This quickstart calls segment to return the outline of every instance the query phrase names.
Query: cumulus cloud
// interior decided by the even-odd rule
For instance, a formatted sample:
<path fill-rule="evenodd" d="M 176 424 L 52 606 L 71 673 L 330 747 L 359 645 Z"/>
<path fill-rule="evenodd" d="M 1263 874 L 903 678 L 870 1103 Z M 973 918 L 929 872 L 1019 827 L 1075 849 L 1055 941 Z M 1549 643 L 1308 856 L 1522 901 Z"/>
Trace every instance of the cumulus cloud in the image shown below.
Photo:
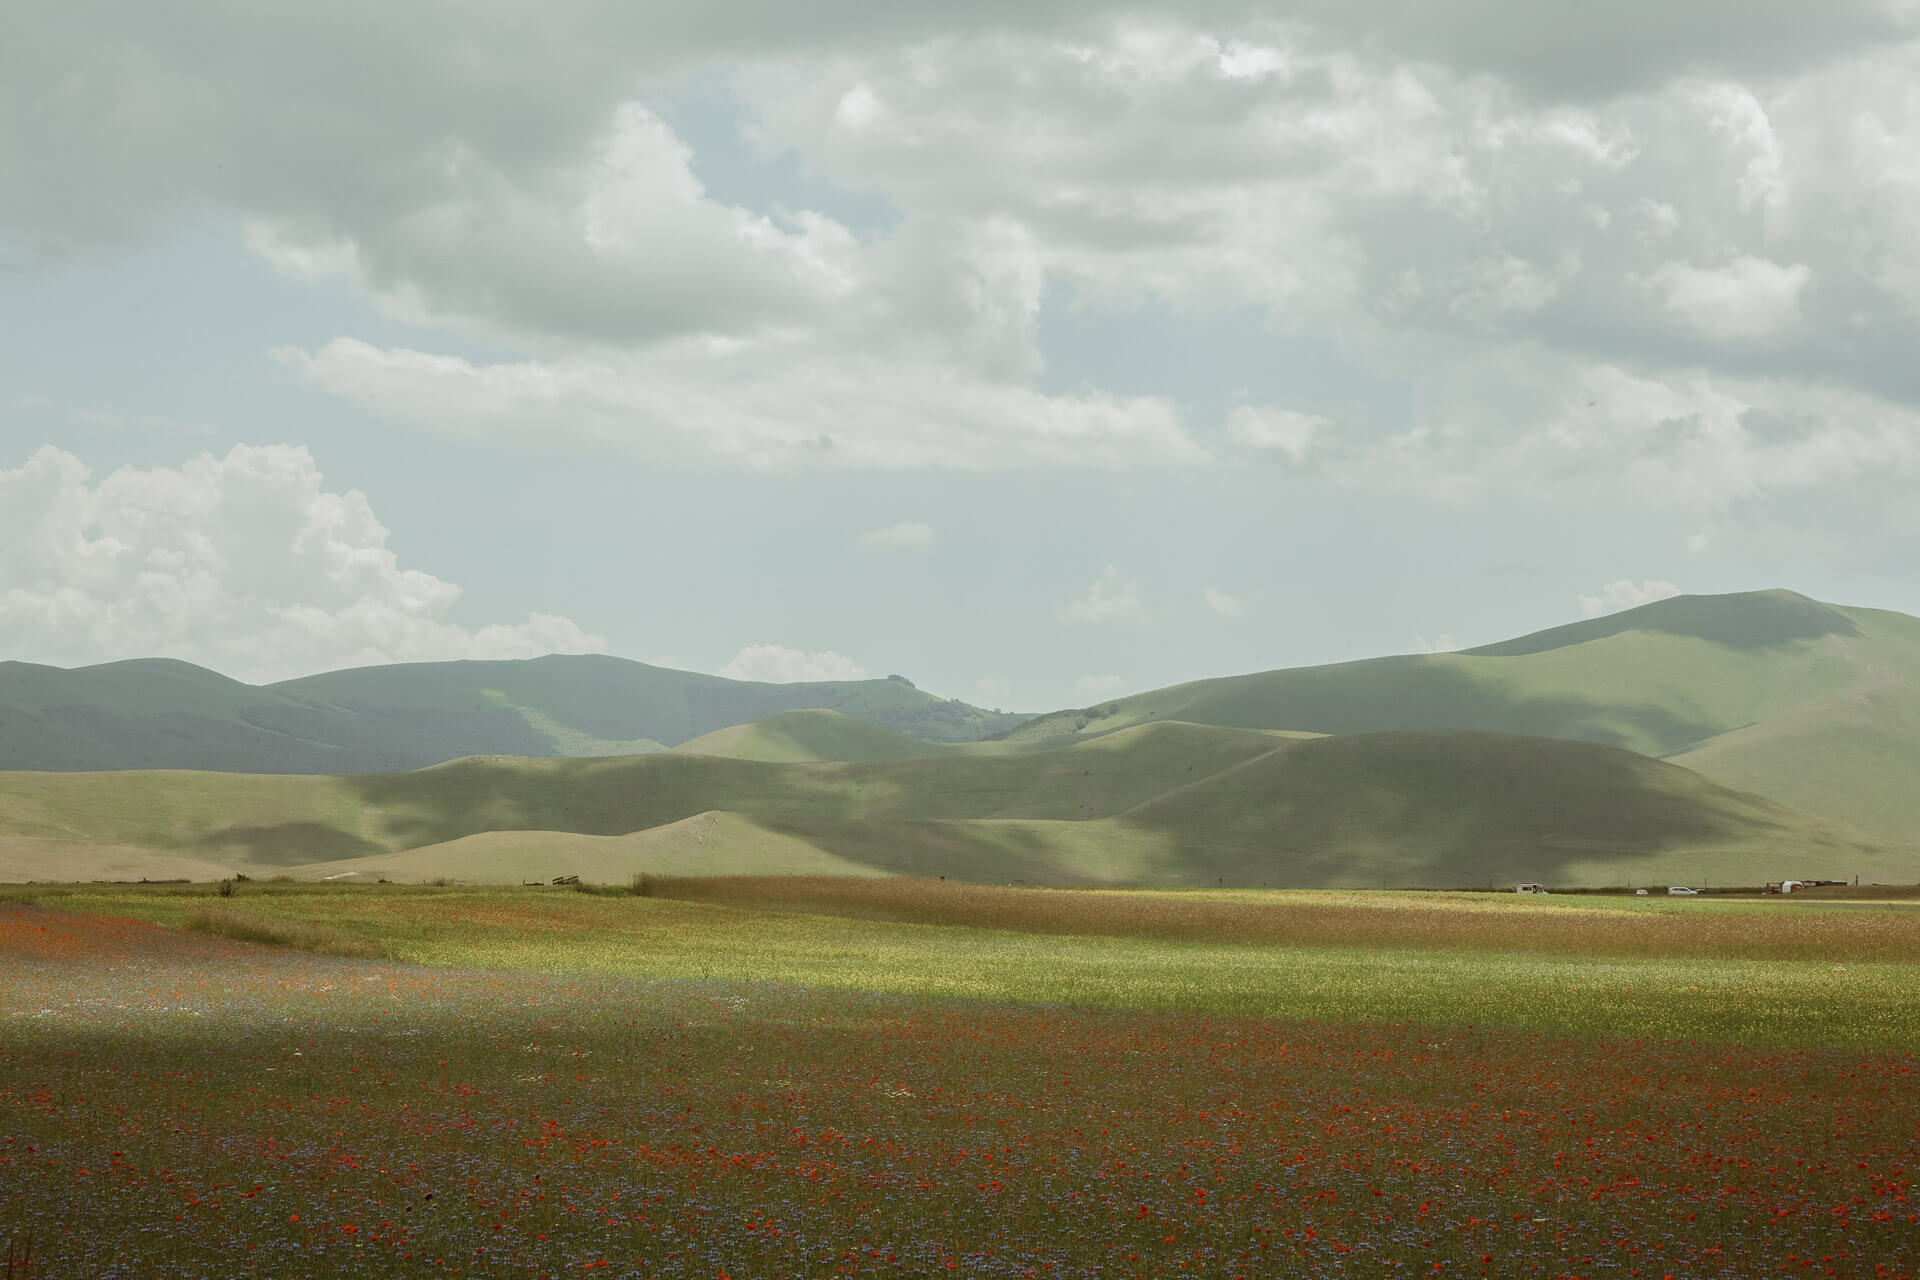
<path fill-rule="evenodd" d="M 1447 653 L 1457 651 L 1460 647 L 1449 634 L 1441 633 L 1430 639 L 1422 633 L 1416 633 L 1412 640 L 1413 652 L 1423 654 Z"/>
<path fill-rule="evenodd" d="M 137 239 L 177 217 L 229 217 L 265 258 L 299 279 L 342 278 L 400 316 L 490 338 L 504 353 L 484 364 L 342 340 L 282 356 L 313 383 L 411 426 L 503 441 L 578 439 L 661 457 L 888 467 L 1128 466 L 1204 460 L 1174 405 L 1181 394 L 1040 393 L 1042 301 L 1060 285 L 1094 308 L 1162 302 L 1183 316 L 1253 309 L 1279 334 L 1332 334 L 1369 374 L 1417 387 L 1411 423 L 1341 425 L 1339 446 L 1371 461 L 1334 476 L 1396 475 L 1457 493 L 1555 477 L 1552 405 L 1530 417 L 1504 407 L 1512 383 L 1600 365 L 1663 383 L 1786 376 L 1898 408 L 1920 404 L 1920 165 L 1909 142 L 1920 129 L 1920 8 L 1868 0 L 1755 0 L 1731 22 L 1721 7 L 1589 6 L 1576 14 L 1505 0 L 1426 7 L 1304 0 L 1274 19 L 1222 0 L 1147 11 L 1102 0 L 966 9 L 919 3 L 809 13 L 743 1 L 643 12 L 607 5 L 536 14 L 483 6 L 450 32 L 430 5 L 349 0 L 327 24 L 278 8 L 181 0 L 164 24 L 120 20 L 111 4 L 26 6 L 0 41 L 0 234 L 33 257 Z M 895 211 L 890 229 L 858 231 L 814 208 L 746 208 L 710 193 L 668 104 L 695 67 L 727 80 L 752 148 Z M 1227 435 L 1295 462 L 1336 452 L 1324 426 L 1293 410 L 1245 408 Z M 1638 453 L 1583 454 L 1617 488 L 1640 484 Z M 1856 413 L 1842 429 L 1862 441 L 1885 432 Z M 1823 435 L 1817 455 L 1861 452 Z"/>
<path fill-rule="evenodd" d="M 1238 23 L 1230 40 L 1198 19 L 1139 18 L 1077 40 L 996 31 L 895 50 L 784 62 L 743 85 L 767 137 L 812 158 L 847 185 L 886 191 L 907 226 L 1014 224 L 1044 277 L 1068 282 L 1081 306 L 1128 307 L 1150 297 L 1185 314 L 1256 308 L 1277 331 L 1335 333 L 1423 388 L 1416 426 L 1442 431 L 1425 390 L 1449 383 L 1483 405 L 1504 395 L 1517 344 L 1536 365 L 1609 363 L 1654 377 L 1697 366 L 1744 378 L 1782 367 L 1895 401 L 1920 402 L 1910 351 L 1920 342 L 1920 252 L 1899 224 L 1920 214 L 1920 167 L 1896 143 L 1920 127 L 1920 98 L 1895 84 L 1920 75 L 1920 45 L 1868 42 L 1860 33 L 1890 19 L 1860 7 L 1854 34 L 1827 49 L 1811 34 L 1762 81 L 1726 78 L 1761 56 L 1695 59 L 1590 31 L 1596 43 L 1667 78 L 1625 77 L 1632 91 L 1602 100 L 1521 93 L 1497 78 L 1458 74 L 1445 59 L 1400 61 L 1311 32 L 1312 23 L 1374 25 L 1317 10 L 1284 24 Z M 1530 14 L 1492 5 L 1447 14 L 1445 25 L 1527 41 L 1530 58 L 1564 46 Z M 1260 426 L 1250 410 L 1229 434 L 1291 454 L 1309 434 L 1296 422 Z M 1529 426 L 1479 413 L 1467 460 Z M 1779 32 L 1806 26 L 1782 9 L 1769 18 Z M 1393 26 L 1425 27 L 1395 7 Z M 1000 304 L 1016 313 L 1026 286 Z"/>
<path fill-rule="evenodd" d="M 1886 402 L 1877 396 L 1782 377 L 1734 378 L 1691 369 L 1649 378 L 1609 364 L 1513 378 L 1507 403 L 1464 397 L 1456 410 L 1462 418 L 1477 409 L 1493 420 L 1490 430 L 1474 431 L 1454 420 L 1443 428 L 1417 427 L 1375 443 L 1342 463 L 1336 472 L 1349 483 L 1415 491 L 1450 502 L 1472 501 L 1503 493 L 1549 493 L 1581 501 L 1620 501 L 1705 514 L 1736 504 L 1848 480 L 1872 469 L 1904 474 L 1920 470 L 1920 410 Z"/>
<path fill-rule="evenodd" d="M 1329 424 L 1325 417 L 1279 408 L 1256 408 L 1243 406 L 1230 411 L 1225 427 L 1231 437 L 1255 448 L 1284 455 L 1294 463 L 1302 462 L 1313 447 L 1317 436 Z"/>
<path fill-rule="evenodd" d="M 873 550 L 925 550 L 933 544 L 934 530 L 930 524 L 910 521 L 898 523 L 862 532 L 856 540 L 860 547 Z"/>
<path fill-rule="evenodd" d="M 603 650 L 606 642 L 564 617 L 534 613 L 523 622 L 464 627 L 446 618 L 461 588 L 421 570 L 402 567 L 364 494 L 329 490 L 306 448 L 234 446 L 223 458 L 204 453 L 178 468 L 122 469 L 95 483 L 81 459 L 49 444 L 16 469 L 0 471 L 0 640 L 9 656 L 70 664 L 146 656 L 175 656 L 248 680 L 269 680 L 343 666 L 461 658 L 516 658 Z"/>
<path fill-rule="evenodd" d="M 730 679 L 770 683 L 837 681 L 858 681 L 870 678 L 869 672 L 860 664 L 834 651 L 806 651 L 770 644 L 745 646 L 715 674 Z"/>
<path fill-rule="evenodd" d="M 1800 319 L 1800 296 L 1812 273 L 1805 264 L 1783 265 L 1744 255 L 1726 267 L 1709 269 L 1676 262 L 1665 263 L 1650 276 L 1648 281 L 1662 293 L 1666 309 L 1709 337 L 1720 339 L 1765 338 L 1792 328 Z"/>
<path fill-rule="evenodd" d="M 1676 7 L 1656 0 L 1619 0 L 1603 8 L 1576 5 L 1549 9 L 1523 0 L 1471 0 L 1440 6 L 1411 3 L 1356 5 L 1337 0 L 1308 0 L 1289 9 L 1331 31 L 1373 38 L 1413 58 L 1497 75 L 1541 98 L 1603 99 L 1645 88 L 1675 76 L 1698 73 L 1773 76 L 1833 61 L 1851 51 L 1879 46 L 1912 34 L 1912 10 L 1871 0 L 1845 0 L 1813 10 L 1797 0 L 1756 0 L 1731 8 L 1716 3 Z"/>
<path fill-rule="evenodd" d="M 1208 608 L 1217 615 L 1230 618 L 1240 618 L 1245 613 L 1245 601 L 1243 597 L 1236 596 L 1213 586 L 1204 589 L 1203 597 Z"/>
<path fill-rule="evenodd" d="M 1579 598 L 1583 618 L 1593 618 L 1674 597 L 1681 594 L 1681 588 L 1669 582 L 1648 579 L 1638 584 L 1623 578 L 1608 584 L 1596 595 L 1591 596 L 1582 594 Z"/>
<path fill-rule="evenodd" d="M 1057 615 L 1064 620 L 1092 623 L 1119 621 L 1145 622 L 1147 614 L 1138 585 L 1124 578 L 1114 565 L 1110 565 L 1077 597 L 1061 606 Z"/>
<path fill-rule="evenodd" d="M 735 333 L 797 318 L 840 303 L 856 285 L 855 239 L 844 227 L 815 212 L 777 219 L 710 200 L 691 170 L 691 150 L 644 104 L 627 101 L 613 110 L 603 135 L 576 168 L 530 190 L 476 155 L 462 156 L 441 204 L 408 217 L 354 227 L 346 239 L 333 224 L 292 216 L 255 219 L 246 231 L 253 250 L 296 279 L 343 277 L 378 298 L 388 310 L 415 322 L 468 329 L 490 336 L 606 342 L 642 342 L 678 333 Z"/>

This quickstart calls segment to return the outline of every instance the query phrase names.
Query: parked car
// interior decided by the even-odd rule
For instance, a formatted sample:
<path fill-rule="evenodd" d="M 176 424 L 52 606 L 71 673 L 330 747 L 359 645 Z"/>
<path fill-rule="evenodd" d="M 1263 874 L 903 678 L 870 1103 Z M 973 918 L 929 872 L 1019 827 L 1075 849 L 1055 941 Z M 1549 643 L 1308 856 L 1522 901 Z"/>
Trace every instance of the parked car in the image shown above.
<path fill-rule="evenodd" d="M 1523 894 L 1545 894 L 1549 891 L 1540 883 L 1523 883 L 1516 885 L 1515 892 Z"/>
<path fill-rule="evenodd" d="M 1647 896 L 1648 890 L 1644 888 L 1634 890 L 1637 896 Z"/>
<path fill-rule="evenodd" d="M 1697 896 L 1698 891 L 1686 886 L 1669 886 L 1667 890 L 1668 895 L 1673 896 Z"/>

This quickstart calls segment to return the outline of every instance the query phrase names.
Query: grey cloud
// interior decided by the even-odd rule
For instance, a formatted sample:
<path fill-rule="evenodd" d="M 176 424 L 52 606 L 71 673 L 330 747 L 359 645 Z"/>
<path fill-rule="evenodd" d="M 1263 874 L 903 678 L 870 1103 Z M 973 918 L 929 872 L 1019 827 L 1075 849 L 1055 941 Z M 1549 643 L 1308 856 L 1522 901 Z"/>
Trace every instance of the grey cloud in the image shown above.
<path fill-rule="evenodd" d="M 1480 408 L 1468 435 L 1444 434 L 1511 385 L 1509 350 L 1538 353 L 1536 408 L 1585 367 L 1613 363 L 1649 376 L 1794 377 L 1920 402 L 1920 257 L 1909 229 L 1920 216 L 1920 172 L 1903 141 L 1920 129 L 1920 58 L 1901 19 L 1872 4 L 1543 5 L 1526 0 L 1364 6 L 1305 0 L 1281 12 L 1210 3 L 1158 18 L 1111 4 L 932 6 L 655 5 L 351 4 L 313 11 L 186 2 L 165 9 L 78 1 L 0 17 L 0 236 L 48 255 L 141 236 L 172 215 L 230 211 L 256 221 L 291 269 L 319 262 L 428 321 L 504 334 L 578 374 L 580 345 L 668 347 L 679 356 L 610 377 L 624 406 L 643 367 L 682 405 L 744 404 L 698 384 L 718 369 L 778 367 L 782 385 L 855 386 L 867 359 L 925 375 L 945 369 L 989 406 L 1041 372 L 1037 319 L 1051 283 L 1093 306 L 1163 302 L 1191 315 L 1259 307 L 1276 332 L 1324 334 L 1370 354 L 1369 367 L 1431 385 L 1418 426 L 1461 467 L 1540 420 Z M 882 192 L 903 218 L 883 239 L 863 243 L 825 218 L 772 219 L 703 199 L 681 148 L 635 100 L 658 101 L 686 73 L 728 67 L 767 147 L 792 149 L 847 188 Z M 1673 302 L 1673 280 L 1703 281 L 1744 261 L 1807 271 L 1795 300 L 1799 320 L 1745 332 Z M 752 404 L 727 451 L 749 455 L 793 406 Z M 691 333 L 749 342 L 734 363 L 671 344 Z M 828 436 L 882 457 L 885 422 Z M 888 378 L 897 404 L 923 405 L 937 392 Z M 1148 437 L 1184 441 L 1176 423 L 1156 418 Z M 921 440 L 898 445 L 900 456 L 945 456 Z M 624 138 L 630 182 L 608 168 Z M 596 217 L 622 234 L 588 243 Z"/>
<path fill-rule="evenodd" d="M 1915 37 L 1916 16 L 1885 0 L 1834 0 L 1816 5 L 1799 0 L 1458 0 L 1447 3 L 1401 0 L 1356 4 L 1341 0 L 1301 0 L 1286 11 L 1332 35 L 1362 38 L 1393 54 L 1499 76 L 1543 101 L 1590 101 L 1650 89 L 1677 75 L 1768 77 L 1801 72 L 1853 52 Z"/>
<path fill-rule="evenodd" d="M 675 73 L 675 51 L 659 48 L 634 6 L 593 5 L 557 21 L 548 10 L 505 4 L 345 4 L 310 10 L 286 6 L 88 4 L 47 7 L 8 6 L 0 49 L 0 234 L 40 259 L 140 241 L 177 219 L 233 214 L 266 220 L 280 239 L 307 249 L 350 244 L 362 285 L 413 302 L 435 318 L 466 317 L 535 335 L 634 340 L 686 329 L 738 329 L 818 305 L 817 292 L 778 241 L 805 239 L 807 227 L 741 227 L 738 212 L 711 205 L 615 255 L 582 244 L 579 221 L 621 104 L 637 96 L 650 75 Z"/>

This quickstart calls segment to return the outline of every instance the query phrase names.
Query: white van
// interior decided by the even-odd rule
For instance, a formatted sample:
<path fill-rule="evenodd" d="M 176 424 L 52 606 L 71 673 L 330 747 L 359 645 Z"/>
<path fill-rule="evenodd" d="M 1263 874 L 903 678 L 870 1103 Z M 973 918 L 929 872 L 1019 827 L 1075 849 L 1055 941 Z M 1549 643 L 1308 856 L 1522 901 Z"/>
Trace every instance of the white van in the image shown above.
<path fill-rule="evenodd" d="M 1545 894 L 1549 891 L 1541 883 L 1523 883 L 1516 885 L 1515 892 L 1522 894 Z"/>
<path fill-rule="evenodd" d="M 1669 896 L 1697 896 L 1698 891 L 1686 886 L 1669 886 L 1667 892 Z"/>

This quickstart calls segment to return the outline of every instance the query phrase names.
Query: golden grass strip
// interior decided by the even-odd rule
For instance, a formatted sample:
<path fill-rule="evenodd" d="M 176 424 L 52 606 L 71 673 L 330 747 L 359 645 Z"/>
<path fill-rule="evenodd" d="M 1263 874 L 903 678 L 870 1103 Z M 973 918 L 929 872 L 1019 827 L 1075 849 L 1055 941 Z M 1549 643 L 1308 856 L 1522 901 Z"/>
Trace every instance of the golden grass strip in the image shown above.
<path fill-rule="evenodd" d="M 1586 911 L 1521 910 L 1470 912 L 1398 898 L 1359 906 L 1327 901 L 1233 902 L 1198 896 L 998 887 L 904 878 L 858 879 L 831 877 L 649 877 L 643 890 L 650 896 L 754 910 L 797 912 L 857 919 L 1064 935 L 1300 947 L 1352 947 L 1640 958 L 1707 958 L 1920 963 L 1920 910 L 1809 911 L 1785 903 L 1776 909 L 1723 912 L 1711 908 Z"/>
<path fill-rule="evenodd" d="M 207 908 L 189 914 L 183 922 L 185 929 L 212 936 L 315 953 L 370 959 L 389 958 L 387 949 L 374 942 L 352 936 L 336 928 L 310 922 L 272 923 L 254 913 L 231 909 Z"/>

